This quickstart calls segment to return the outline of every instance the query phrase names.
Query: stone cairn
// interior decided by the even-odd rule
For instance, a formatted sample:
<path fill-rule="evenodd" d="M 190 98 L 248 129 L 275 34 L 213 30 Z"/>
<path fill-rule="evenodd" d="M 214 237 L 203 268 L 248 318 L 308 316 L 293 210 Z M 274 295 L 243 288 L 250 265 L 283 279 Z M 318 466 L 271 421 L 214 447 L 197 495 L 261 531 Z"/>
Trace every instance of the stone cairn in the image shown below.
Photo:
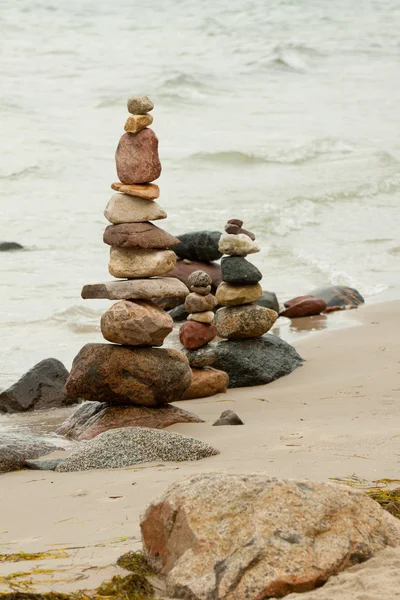
<path fill-rule="evenodd" d="M 211 292 L 212 279 L 206 272 L 199 270 L 188 275 L 188 280 L 190 292 L 185 301 L 185 309 L 189 314 L 186 322 L 181 327 L 179 331 L 180 341 L 186 350 L 195 350 L 203 347 L 215 339 L 218 330 L 214 325 L 214 310 L 217 305 L 217 300 Z M 223 371 L 206 367 L 192 369 L 192 384 L 183 397 L 185 399 L 200 398 L 227 391 L 229 376 Z"/>
<path fill-rule="evenodd" d="M 270 330 L 278 317 L 277 313 L 270 309 L 254 304 L 262 295 L 262 288 L 260 284 L 263 275 L 255 266 L 246 260 L 246 256 L 260 251 L 253 233 L 242 228 L 243 221 L 236 219 L 230 219 L 225 226 L 225 232 L 220 236 L 219 249 L 225 256 L 221 259 L 222 283 L 217 287 L 216 296 L 218 304 L 223 308 L 219 308 L 215 314 L 215 325 L 219 336 L 231 340 L 250 339 L 259 337 Z"/>
<path fill-rule="evenodd" d="M 103 241 L 110 246 L 109 273 L 119 280 L 83 286 L 82 298 L 105 298 L 118 301 L 108 309 L 101 319 L 101 331 L 105 339 L 113 344 L 88 344 L 82 348 L 74 360 L 67 386 L 69 393 L 81 398 L 113 404 L 129 404 L 155 407 L 179 400 L 190 385 L 192 376 L 187 358 L 179 350 L 158 348 L 173 328 L 172 318 L 153 301 L 174 297 L 183 302 L 188 293 L 187 287 L 175 278 L 161 277 L 175 268 L 176 256 L 171 249 L 180 241 L 149 221 L 165 219 L 166 213 L 155 201 L 159 195 L 159 187 L 152 182 L 161 175 L 161 166 L 158 153 L 158 140 L 152 129 L 148 128 L 154 118 L 149 114 L 154 104 L 144 95 L 128 100 L 128 110 L 131 114 L 125 124 L 125 133 L 121 136 L 116 152 L 116 168 L 120 181 L 111 185 L 116 192 L 108 202 L 104 215 L 111 224 L 106 228 Z"/>

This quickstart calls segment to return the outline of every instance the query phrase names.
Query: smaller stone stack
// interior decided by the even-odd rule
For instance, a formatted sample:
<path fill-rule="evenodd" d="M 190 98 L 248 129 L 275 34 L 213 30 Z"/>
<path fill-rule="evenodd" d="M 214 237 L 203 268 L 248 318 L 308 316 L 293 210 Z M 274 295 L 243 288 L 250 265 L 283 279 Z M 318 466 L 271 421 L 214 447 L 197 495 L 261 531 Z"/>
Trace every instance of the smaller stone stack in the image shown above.
<path fill-rule="evenodd" d="M 222 282 L 217 289 L 216 296 L 218 303 L 222 308 L 218 309 L 215 315 L 215 324 L 219 336 L 230 340 L 251 339 L 259 337 L 270 330 L 278 317 L 277 313 L 270 309 L 254 304 L 262 295 L 262 288 L 260 284 L 262 273 L 244 257 L 260 251 L 253 233 L 242 228 L 243 221 L 236 219 L 230 219 L 225 226 L 225 233 L 221 235 L 219 249 L 222 253 L 228 255 L 221 259 Z"/>
<path fill-rule="evenodd" d="M 186 350 L 195 350 L 205 346 L 217 336 L 217 330 L 214 324 L 214 310 L 217 304 L 215 296 L 210 293 L 212 281 L 210 276 L 206 272 L 199 270 L 188 275 L 188 281 L 190 292 L 185 301 L 185 310 L 189 313 L 187 322 L 181 326 L 179 333 L 180 341 Z M 192 383 L 185 393 L 182 399 L 190 399 L 210 396 L 217 393 L 226 392 L 229 382 L 229 376 L 223 371 L 205 367 L 192 369 Z"/>

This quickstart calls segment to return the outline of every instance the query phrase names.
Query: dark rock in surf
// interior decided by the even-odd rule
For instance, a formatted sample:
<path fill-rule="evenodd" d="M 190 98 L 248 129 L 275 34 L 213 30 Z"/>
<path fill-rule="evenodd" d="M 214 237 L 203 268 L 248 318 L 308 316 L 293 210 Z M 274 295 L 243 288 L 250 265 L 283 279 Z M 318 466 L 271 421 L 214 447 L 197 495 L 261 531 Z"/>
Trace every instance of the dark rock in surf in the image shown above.
<path fill-rule="evenodd" d="M 365 300 L 357 290 L 353 288 L 345 286 L 328 286 L 330 287 L 316 289 L 310 292 L 310 295 L 325 301 L 327 305 L 327 309 L 326 312 L 337 310 L 356 308 L 365 302 Z"/>
<path fill-rule="evenodd" d="M 24 249 L 24 247 L 18 243 L 14 242 L 10 242 L 2 241 L 4 242 L 0 242 L 0 251 L 9 251 L 20 250 Z"/>
<path fill-rule="evenodd" d="M 181 242 L 178 246 L 173 249 L 180 258 L 194 261 L 207 262 L 211 262 L 219 259 L 222 255 L 218 248 L 221 232 L 217 231 L 200 231 L 188 233 L 176 236 Z"/>

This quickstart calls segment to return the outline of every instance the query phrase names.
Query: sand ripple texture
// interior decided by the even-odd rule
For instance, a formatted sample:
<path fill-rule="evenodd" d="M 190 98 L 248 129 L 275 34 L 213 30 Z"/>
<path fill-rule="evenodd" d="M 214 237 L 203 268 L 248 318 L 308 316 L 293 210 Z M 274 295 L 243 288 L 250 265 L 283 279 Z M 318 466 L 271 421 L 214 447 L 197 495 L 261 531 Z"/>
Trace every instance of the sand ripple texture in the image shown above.
<path fill-rule="evenodd" d="M 197 460 L 218 454 L 218 450 L 199 440 L 181 434 L 170 432 L 138 427 L 139 428 L 123 428 L 106 431 L 89 441 L 85 442 L 55 469 L 60 472 L 73 471 L 80 471 L 96 469 L 121 468 L 136 464 L 155 461 L 172 461 L 176 462 Z"/>

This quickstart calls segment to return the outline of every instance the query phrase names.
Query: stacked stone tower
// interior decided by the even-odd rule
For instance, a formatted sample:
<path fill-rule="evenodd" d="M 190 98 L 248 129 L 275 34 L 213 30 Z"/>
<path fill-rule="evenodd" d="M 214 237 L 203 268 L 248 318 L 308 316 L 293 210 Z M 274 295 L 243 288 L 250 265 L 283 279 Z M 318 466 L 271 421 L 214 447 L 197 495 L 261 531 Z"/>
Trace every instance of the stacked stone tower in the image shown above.
<path fill-rule="evenodd" d="M 270 330 L 278 316 L 276 312 L 270 309 L 254 304 L 262 295 L 262 289 L 260 283 L 262 276 L 261 272 L 245 258 L 248 254 L 260 252 L 253 233 L 242 228 L 243 221 L 236 219 L 230 219 L 225 226 L 225 233 L 220 236 L 219 251 L 226 255 L 221 259 L 222 282 L 217 289 L 216 296 L 218 303 L 222 308 L 218 309 L 215 315 L 215 324 L 219 336 L 229 340 L 250 339 L 259 337 Z"/>
<path fill-rule="evenodd" d="M 161 175 L 161 166 L 158 153 L 158 140 L 153 130 L 146 127 L 154 121 L 150 112 L 153 108 L 152 102 L 145 95 L 128 100 L 128 109 L 131 114 L 125 124 L 125 132 L 120 139 L 116 152 L 116 167 L 120 181 L 111 185 L 115 191 L 105 210 L 105 216 L 111 224 L 106 228 L 103 239 L 110 247 L 109 272 L 116 280 L 110 282 L 83 286 L 82 298 L 105 298 L 118 301 L 101 317 L 101 330 L 104 338 L 113 344 L 86 344 L 75 358 L 67 385 L 70 394 L 84 399 L 117 404 L 132 404 L 148 406 L 159 406 L 180 399 L 191 382 L 191 371 L 186 357 L 178 350 L 155 348 L 162 345 L 165 338 L 173 329 L 173 320 L 152 300 L 175 297 L 183 301 L 189 292 L 185 285 L 175 278 L 164 277 L 176 266 L 176 255 L 171 249 L 180 241 L 149 221 L 165 219 L 166 213 L 156 201 L 159 195 L 159 187 L 152 182 Z"/>

